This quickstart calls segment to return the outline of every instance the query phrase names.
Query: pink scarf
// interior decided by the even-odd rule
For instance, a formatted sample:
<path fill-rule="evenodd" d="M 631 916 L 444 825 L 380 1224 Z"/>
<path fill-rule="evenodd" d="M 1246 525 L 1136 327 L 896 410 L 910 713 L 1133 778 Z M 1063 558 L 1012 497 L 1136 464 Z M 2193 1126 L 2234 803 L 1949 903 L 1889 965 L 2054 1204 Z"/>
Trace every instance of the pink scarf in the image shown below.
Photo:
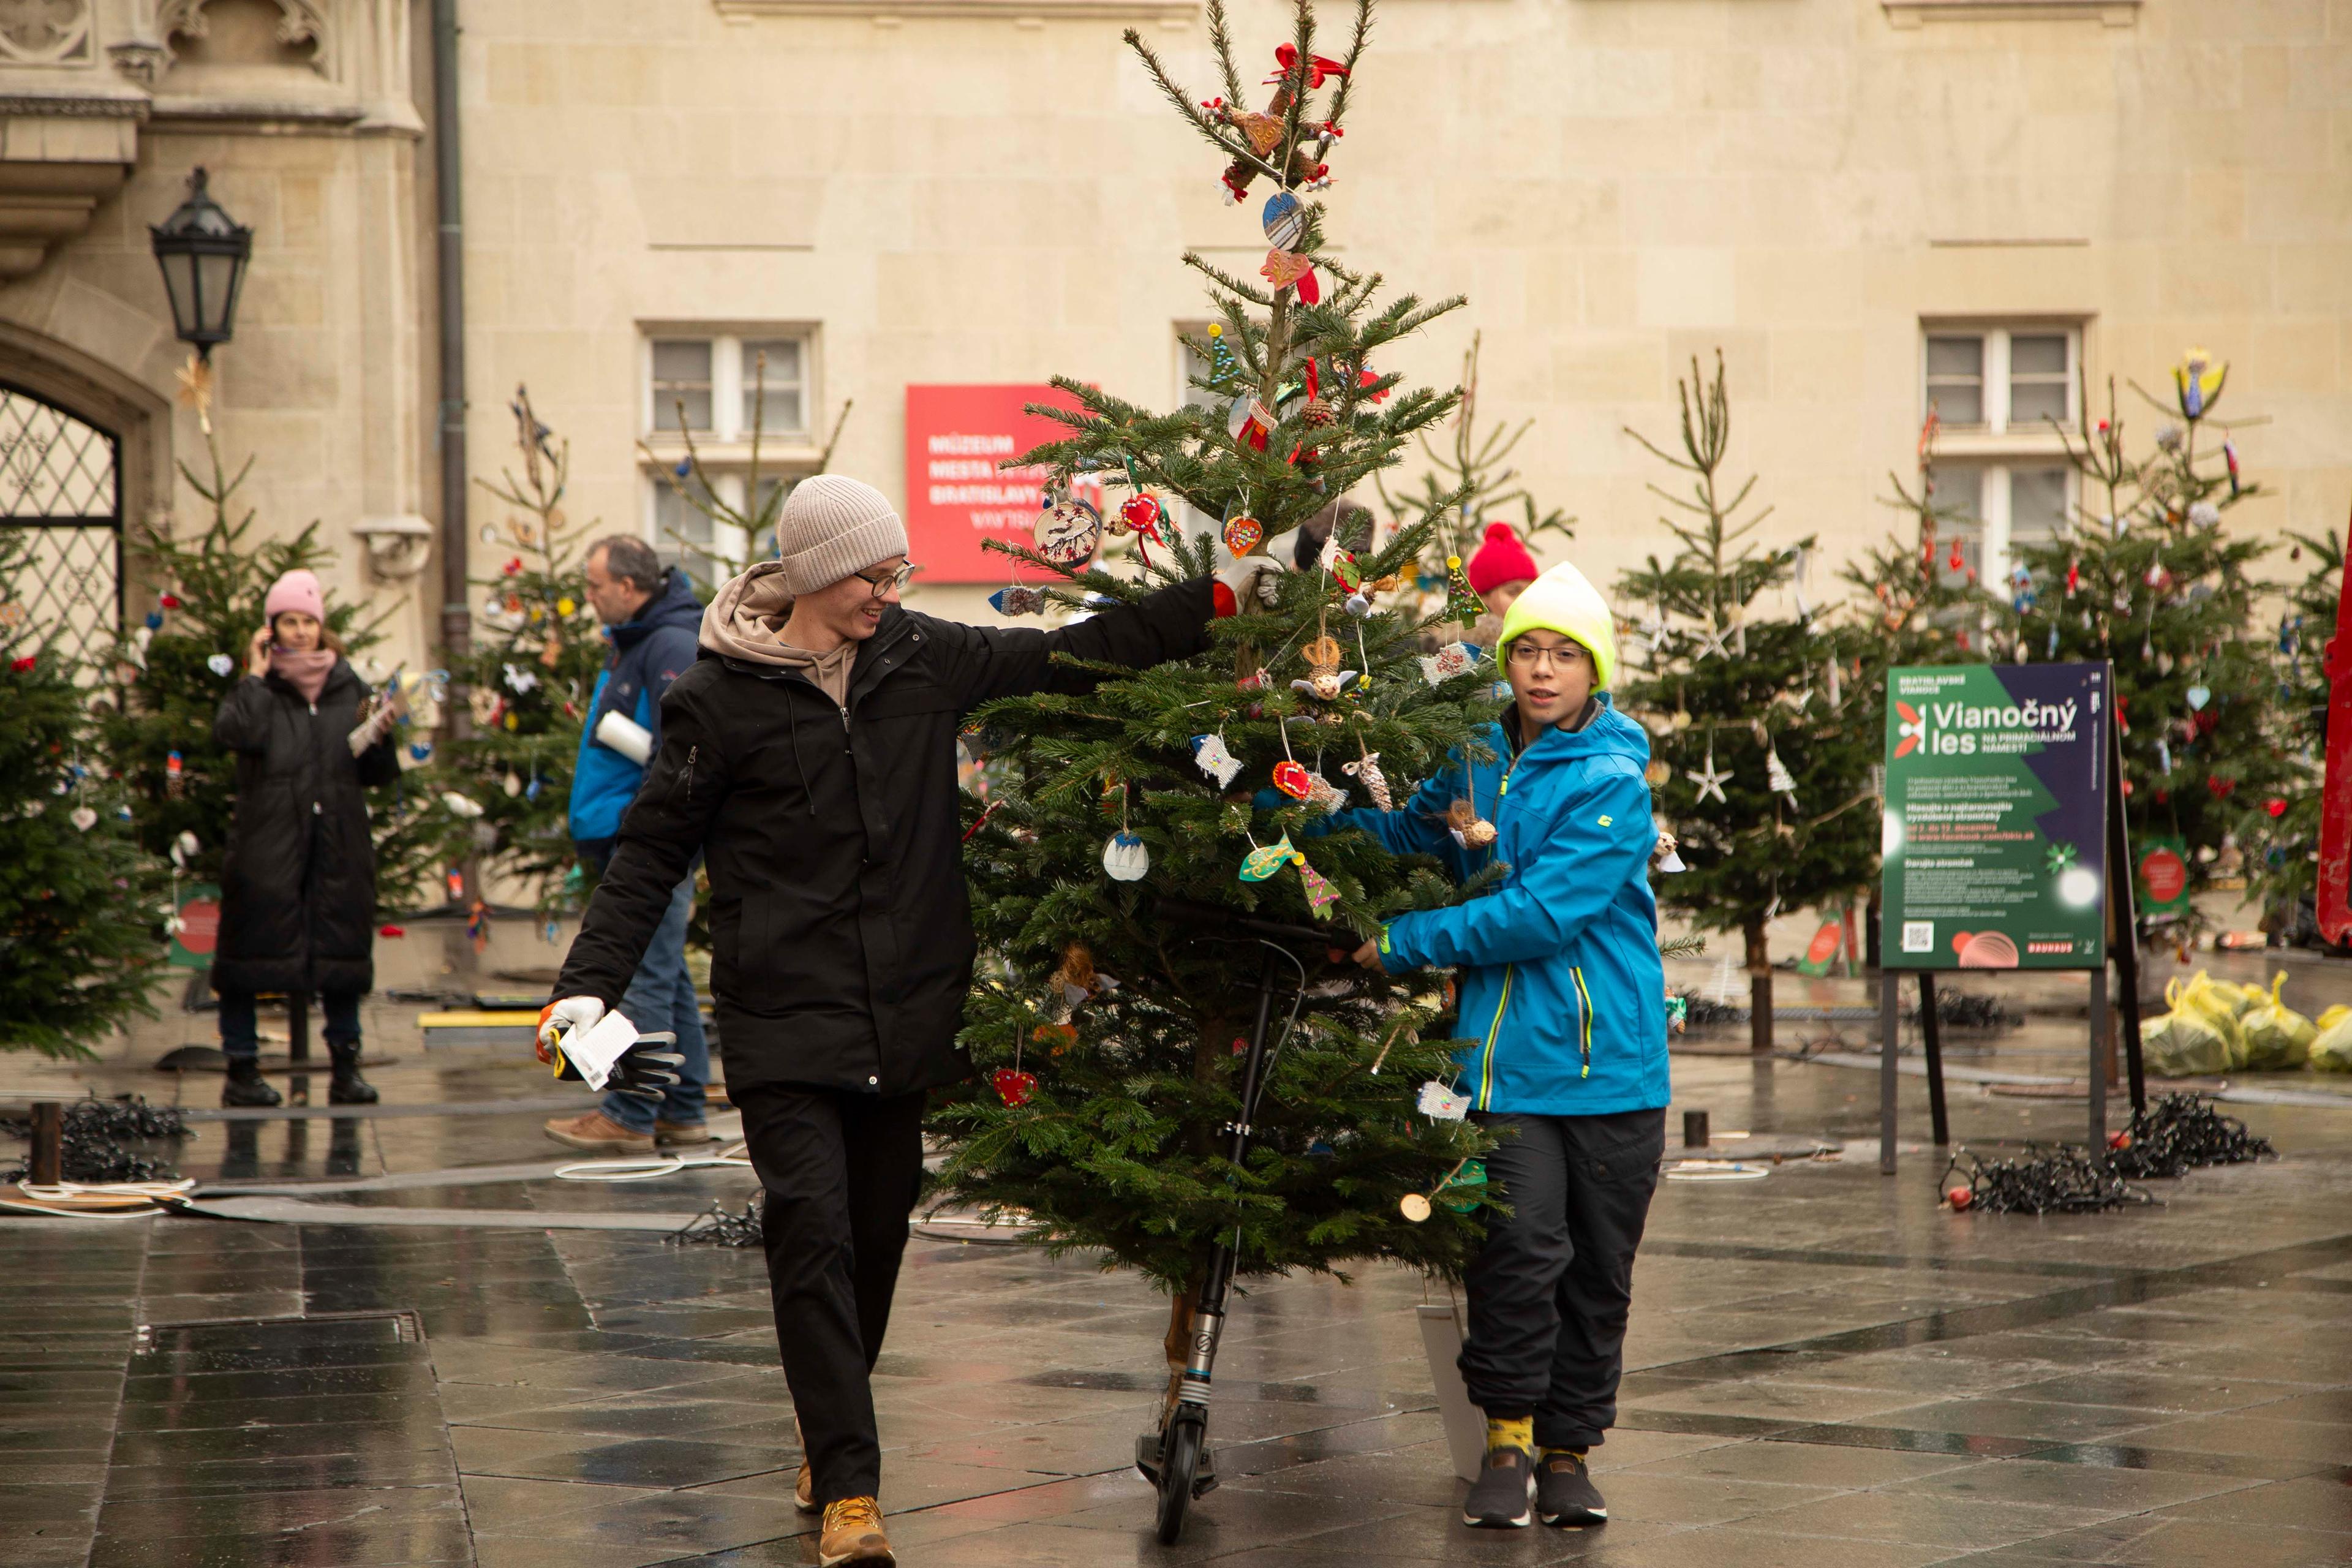
<path fill-rule="evenodd" d="M 270 669 L 294 687 L 308 703 L 315 703 L 337 661 L 338 656 L 330 648 L 298 651 L 273 647 L 270 653 Z"/>

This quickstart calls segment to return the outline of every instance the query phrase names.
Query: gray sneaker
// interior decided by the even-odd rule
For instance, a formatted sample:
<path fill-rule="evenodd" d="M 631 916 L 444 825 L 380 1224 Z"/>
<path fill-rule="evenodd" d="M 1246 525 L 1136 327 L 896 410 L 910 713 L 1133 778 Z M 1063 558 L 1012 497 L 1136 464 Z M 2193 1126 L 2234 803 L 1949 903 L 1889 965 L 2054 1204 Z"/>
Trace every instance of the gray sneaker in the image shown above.
<path fill-rule="evenodd" d="M 1537 1510 L 1547 1525 L 1574 1527 L 1607 1521 L 1606 1504 L 1591 1480 L 1585 1458 L 1563 1451 L 1548 1455 L 1536 1468 Z"/>
<path fill-rule="evenodd" d="M 1473 1484 L 1464 1503 L 1463 1517 L 1465 1525 L 1485 1528 L 1526 1528 L 1533 1523 L 1536 1489 L 1533 1455 L 1516 1447 L 1489 1449 L 1479 1479 Z"/>

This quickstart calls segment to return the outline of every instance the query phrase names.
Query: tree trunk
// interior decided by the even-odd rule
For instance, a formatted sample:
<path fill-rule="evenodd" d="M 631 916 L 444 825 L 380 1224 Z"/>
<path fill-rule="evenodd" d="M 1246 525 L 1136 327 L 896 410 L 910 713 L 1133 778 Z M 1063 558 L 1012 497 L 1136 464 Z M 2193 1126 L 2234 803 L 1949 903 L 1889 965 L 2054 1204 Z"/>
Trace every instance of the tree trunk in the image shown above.
<path fill-rule="evenodd" d="M 1765 924 L 1759 920 L 1752 920 L 1743 925 L 1751 988 L 1751 1053 L 1769 1054 L 1773 1047 L 1772 981 Z"/>

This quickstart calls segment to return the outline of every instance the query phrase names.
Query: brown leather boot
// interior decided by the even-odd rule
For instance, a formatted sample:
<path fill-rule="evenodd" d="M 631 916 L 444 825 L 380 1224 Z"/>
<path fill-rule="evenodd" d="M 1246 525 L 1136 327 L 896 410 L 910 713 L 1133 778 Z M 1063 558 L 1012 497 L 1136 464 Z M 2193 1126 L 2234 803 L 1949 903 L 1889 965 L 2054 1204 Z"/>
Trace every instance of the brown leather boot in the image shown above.
<path fill-rule="evenodd" d="M 650 1133 L 635 1133 L 609 1120 L 601 1111 L 592 1110 L 577 1117 L 549 1120 L 542 1128 L 549 1138 L 571 1147 L 605 1154 L 651 1153 L 656 1144 Z"/>
<path fill-rule="evenodd" d="M 896 1559 L 883 1529 L 881 1510 L 875 1497 L 860 1497 L 838 1500 L 825 1506 L 818 1547 L 820 1568 L 831 1568 L 846 1563 L 895 1565 Z"/>

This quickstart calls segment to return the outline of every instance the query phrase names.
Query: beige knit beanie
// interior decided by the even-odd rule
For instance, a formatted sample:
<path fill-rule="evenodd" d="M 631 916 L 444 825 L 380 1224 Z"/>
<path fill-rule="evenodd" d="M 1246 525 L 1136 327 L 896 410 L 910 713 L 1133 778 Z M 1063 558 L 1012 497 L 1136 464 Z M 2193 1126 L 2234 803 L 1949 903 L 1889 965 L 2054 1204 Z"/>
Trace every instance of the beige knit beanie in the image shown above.
<path fill-rule="evenodd" d="M 873 486 L 842 475 L 818 474 L 801 481 L 787 499 L 777 521 L 778 546 L 787 588 L 795 596 L 818 591 L 884 561 L 908 552 L 908 539 L 903 523 L 884 495 Z"/>

